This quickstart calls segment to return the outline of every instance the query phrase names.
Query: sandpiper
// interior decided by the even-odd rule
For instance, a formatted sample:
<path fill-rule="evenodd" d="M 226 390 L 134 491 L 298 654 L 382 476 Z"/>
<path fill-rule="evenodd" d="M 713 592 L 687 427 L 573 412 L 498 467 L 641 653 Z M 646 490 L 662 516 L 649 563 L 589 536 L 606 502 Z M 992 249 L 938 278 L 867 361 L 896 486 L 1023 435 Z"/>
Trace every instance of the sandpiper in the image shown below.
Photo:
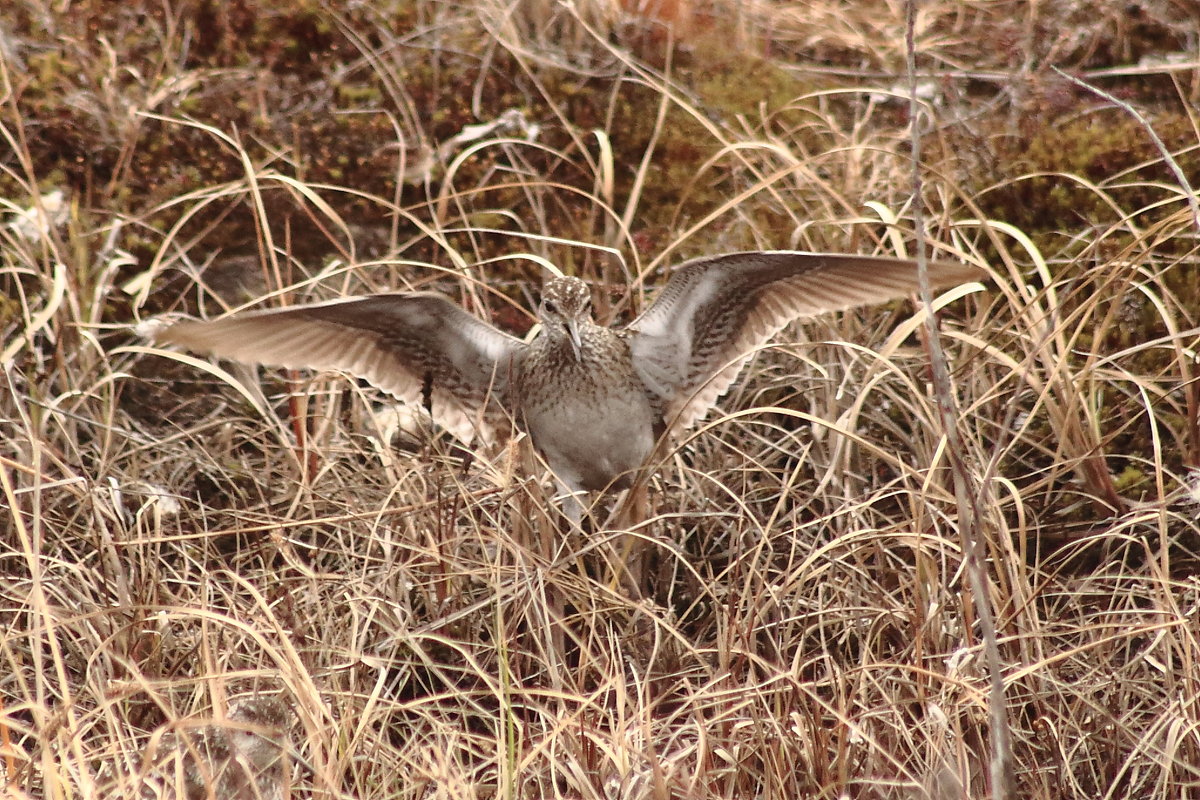
<path fill-rule="evenodd" d="M 284 367 L 340 370 L 363 379 L 409 403 L 423 403 L 437 422 L 468 443 L 475 437 L 489 443 L 515 430 L 524 430 L 562 486 L 573 493 L 626 488 L 664 433 L 675 433 L 697 422 L 730 386 L 753 351 L 793 319 L 883 301 L 917 291 L 918 263 L 903 258 L 762 250 L 695 259 L 676 269 L 652 306 L 626 327 L 612 330 L 592 321 L 589 286 L 577 278 L 556 276 L 545 282 L 539 314 L 542 331 L 529 343 L 502 332 L 438 294 L 423 292 L 354 297 L 282 309 L 242 313 L 213 321 L 183 321 L 160 332 L 158 339 L 225 358 Z M 983 269 L 959 263 L 931 260 L 927 270 L 932 287 L 956 285 L 984 277 Z"/>
<path fill-rule="evenodd" d="M 148 752 L 147 779 L 142 783 L 142 799 L 186 800 L 281 800 L 286 775 L 285 770 L 290 742 L 288 730 L 295 718 L 293 711 L 282 701 L 274 697 L 258 696 L 237 701 L 230 709 L 227 721 L 199 726 L 182 725 L 163 735 L 153 752 Z"/>

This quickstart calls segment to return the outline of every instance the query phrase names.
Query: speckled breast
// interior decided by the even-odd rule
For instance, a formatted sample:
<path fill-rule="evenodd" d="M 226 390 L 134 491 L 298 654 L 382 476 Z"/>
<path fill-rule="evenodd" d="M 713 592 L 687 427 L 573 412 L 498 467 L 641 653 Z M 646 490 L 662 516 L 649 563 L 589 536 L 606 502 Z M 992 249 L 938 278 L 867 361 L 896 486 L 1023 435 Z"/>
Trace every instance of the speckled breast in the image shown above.
<path fill-rule="evenodd" d="M 524 366 L 519 383 L 523 423 L 533 443 L 559 479 L 573 490 L 622 489 L 630 483 L 633 471 L 640 467 L 655 443 L 656 413 L 642 383 L 634 371 L 626 341 L 612 334 L 601 341 L 585 341 L 580 358 L 554 358 L 555 364 L 539 363 L 545 359 L 530 359 Z"/>

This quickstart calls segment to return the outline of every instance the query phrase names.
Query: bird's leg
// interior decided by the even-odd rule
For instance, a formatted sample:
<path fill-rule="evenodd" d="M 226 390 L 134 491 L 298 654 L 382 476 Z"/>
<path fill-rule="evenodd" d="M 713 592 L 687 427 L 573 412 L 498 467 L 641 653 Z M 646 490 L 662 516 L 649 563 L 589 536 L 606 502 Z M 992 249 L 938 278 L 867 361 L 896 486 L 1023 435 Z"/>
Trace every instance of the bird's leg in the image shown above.
<path fill-rule="evenodd" d="M 573 491 L 563 482 L 555 477 L 555 481 L 558 492 L 553 500 L 560 504 L 570 529 L 574 529 L 582 532 L 582 521 L 588 507 L 585 501 L 588 493 L 583 490 Z"/>
<path fill-rule="evenodd" d="M 633 599 L 642 599 L 649 588 L 645 580 L 646 543 L 630 531 L 646 519 L 647 495 L 644 481 L 638 479 L 617 501 L 605 525 L 619 531 L 626 531 L 617 538 L 616 557 L 616 569 Z"/>
<path fill-rule="evenodd" d="M 605 524 L 619 531 L 631 531 L 643 525 L 650 516 L 650 506 L 648 484 L 652 476 L 669 454 L 672 446 L 668 436 L 662 435 L 640 468 L 634 472 L 631 485 L 615 505 Z M 629 582 L 637 588 L 633 596 L 640 599 L 653 593 L 653 587 L 648 584 L 647 568 L 650 557 L 650 542 L 645 541 L 646 537 L 627 532 L 622 538 L 619 555 L 619 561 Z"/>
<path fill-rule="evenodd" d="M 556 477 L 555 482 L 558 492 L 553 501 L 558 503 L 561 513 L 562 519 L 565 524 L 559 534 L 565 542 L 573 533 L 585 540 L 587 533 L 582 526 L 585 515 L 592 518 L 587 505 L 585 501 L 588 493 L 582 490 L 576 491 L 571 489 L 562 481 Z M 576 556 L 576 566 L 581 576 L 585 576 L 587 571 L 582 559 Z"/>
<path fill-rule="evenodd" d="M 597 503 L 587 503 L 591 493 L 582 490 L 574 491 L 561 481 L 555 478 L 558 493 L 554 499 L 560 506 L 566 525 L 560 533 L 564 536 L 574 534 L 586 537 L 608 527 L 615 517 L 615 513 L 609 515 L 608 520 L 603 526 L 596 514 Z M 635 600 L 643 596 L 640 574 L 640 562 L 630 561 L 629 557 L 632 547 L 630 536 L 621 536 L 616 540 L 621 543 L 612 549 L 612 574 L 610 587 L 622 583 Z M 586 574 L 586 567 L 581 563 L 577 563 L 581 575 Z M 584 527 L 585 519 L 588 524 Z"/>

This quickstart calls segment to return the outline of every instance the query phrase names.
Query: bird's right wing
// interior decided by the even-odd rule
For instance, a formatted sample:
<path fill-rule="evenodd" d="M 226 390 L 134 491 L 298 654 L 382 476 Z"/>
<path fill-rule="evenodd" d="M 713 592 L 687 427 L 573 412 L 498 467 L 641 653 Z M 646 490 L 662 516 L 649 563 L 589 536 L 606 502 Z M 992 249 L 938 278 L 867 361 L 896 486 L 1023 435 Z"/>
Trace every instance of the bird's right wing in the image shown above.
<path fill-rule="evenodd" d="M 183 321 L 157 334 L 156 339 L 197 351 L 249 363 L 318 370 L 340 370 L 365 380 L 405 402 L 427 404 L 435 421 L 466 442 L 476 433 L 486 442 L 496 440 L 496 427 L 506 423 L 502 404 L 509 380 L 512 360 L 525 344 L 473 316 L 438 293 L 408 293 L 352 298 L 275 310 L 244 313 L 212 321 Z"/>

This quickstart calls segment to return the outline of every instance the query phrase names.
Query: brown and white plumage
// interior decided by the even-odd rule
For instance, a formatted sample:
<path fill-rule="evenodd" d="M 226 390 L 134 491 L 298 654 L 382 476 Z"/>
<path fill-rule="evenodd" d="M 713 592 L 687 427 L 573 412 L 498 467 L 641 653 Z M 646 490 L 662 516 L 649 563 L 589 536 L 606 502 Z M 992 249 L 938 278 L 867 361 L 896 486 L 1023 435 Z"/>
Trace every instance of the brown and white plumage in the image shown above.
<path fill-rule="evenodd" d="M 237 315 L 212 322 L 184 322 L 168 328 L 159 339 L 236 360 L 298 368 L 337 369 L 358 376 L 408 402 L 426 401 L 436 421 L 466 441 L 476 433 L 487 442 L 512 425 L 526 431 L 560 481 L 573 491 L 621 488 L 641 465 L 665 428 L 684 429 L 702 417 L 734 380 L 752 351 L 792 320 L 914 293 L 919 283 L 916 262 L 902 259 L 782 251 L 738 253 L 690 261 L 675 271 L 654 304 L 624 331 L 601 327 L 591 319 L 589 287 L 574 277 L 548 279 L 539 313 L 543 332 L 528 345 L 498 330 L 433 293 L 391 294 Z M 980 279 L 983 270 L 958 263 L 929 262 L 929 281 L 935 288 Z"/>
<path fill-rule="evenodd" d="M 651 307 L 631 324 L 633 361 L 648 391 L 658 401 L 665 420 L 676 431 L 689 428 L 704 415 L 735 380 L 752 352 L 792 321 L 829 312 L 887 301 L 918 290 L 918 268 L 915 261 L 885 257 L 803 253 L 779 251 L 738 253 L 689 261 L 677 268 Z M 961 263 L 931 261 L 927 267 L 932 287 L 956 285 L 981 278 L 983 271 Z"/>
<path fill-rule="evenodd" d="M 520 424 L 562 484 L 571 491 L 626 487 L 662 432 L 661 418 L 635 369 L 628 335 L 598 325 L 592 320 L 589 288 L 580 279 L 552 278 L 545 285 L 539 315 L 543 330 L 515 362 L 509 404 Z"/>
<path fill-rule="evenodd" d="M 407 403 L 428 402 L 438 423 L 465 442 L 476 434 L 489 443 L 498 438 L 496 427 L 506 427 L 506 420 L 495 398 L 504 392 L 509 378 L 507 366 L 513 355 L 524 349 L 524 343 L 473 316 L 443 296 L 432 292 L 354 297 L 282 309 L 248 312 L 215 321 L 183 321 L 158 334 L 157 339 L 234 360 L 298 369 L 339 370 L 361 378 Z"/>
<path fill-rule="evenodd" d="M 145 800 L 278 800 L 282 797 L 290 739 L 287 732 L 295 718 L 293 711 L 277 697 L 254 697 L 239 701 L 232 706 L 225 722 L 200 725 L 182 725 L 164 734 L 153 751 L 147 750 L 146 778 L 142 783 L 140 795 Z"/>

